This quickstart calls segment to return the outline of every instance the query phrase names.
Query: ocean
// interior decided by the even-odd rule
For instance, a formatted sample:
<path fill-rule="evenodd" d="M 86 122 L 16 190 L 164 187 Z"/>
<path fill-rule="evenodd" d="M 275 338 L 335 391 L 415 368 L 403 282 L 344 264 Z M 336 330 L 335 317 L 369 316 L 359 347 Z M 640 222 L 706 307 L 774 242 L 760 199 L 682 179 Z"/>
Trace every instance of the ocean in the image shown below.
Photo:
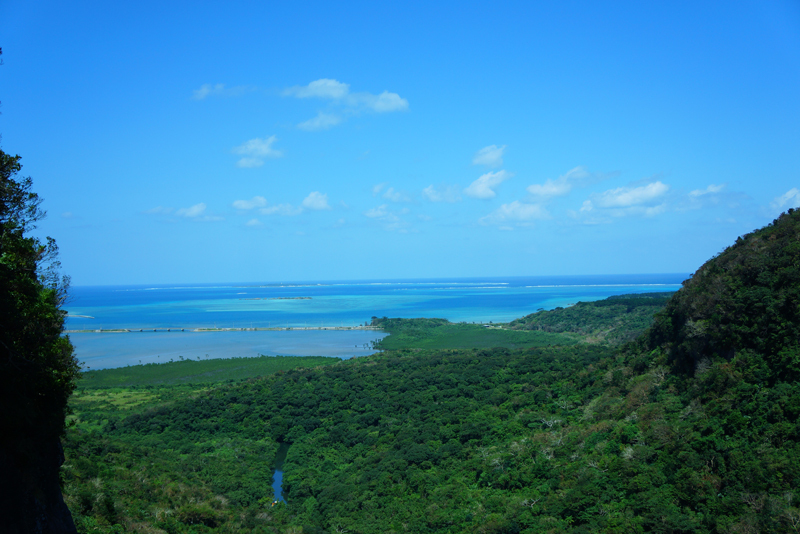
<path fill-rule="evenodd" d="M 324 281 L 309 282 L 123 286 L 77 286 L 72 288 L 65 308 L 69 313 L 66 324 L 68 330 L 130 329 L 131 333 L 70 333 L 78 359 L 87 367 L 94 369 L 167 361 L 181 357 L 193 359 L 266 355 L 313 355 L 346 358 L 373 353 L 371 342 L 384 337 L 381 332 L 361 330 L 313 330 L 193 332 L 197 328 L 279 328 L 350 327 L 368 324 L 373 317 L 439 317 L 455 322 L 506 322 L 533 312 L 621 294 L 677 290 L 689 274 L 650 274 L 642 275 L 565 276 L 410 280 Z"/>

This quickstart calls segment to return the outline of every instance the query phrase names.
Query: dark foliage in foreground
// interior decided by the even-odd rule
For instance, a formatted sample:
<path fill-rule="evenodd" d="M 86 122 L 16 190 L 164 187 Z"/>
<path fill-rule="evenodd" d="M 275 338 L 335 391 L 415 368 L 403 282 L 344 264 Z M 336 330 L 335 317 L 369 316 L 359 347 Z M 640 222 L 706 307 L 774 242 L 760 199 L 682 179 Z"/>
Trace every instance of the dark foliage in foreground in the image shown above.
<path fill-rule="evenodd" d="M 80 371 L 71 344 L 62 333 L 66 313 L 60 308 L 66 293 L 67 280 L 58 276 L 57 247 L 51 238 L 44 243 L 29 234 L 45 213 L 40 209 L 41 200 L 32 190 L 32 179 L 17 177 L 21 169 L 20 156 L 12 156 L 0 150 L 0 408 L 0 526 L 8 533 L 75 532 L 69 514 L 62 501 L 58 481 L 58 470 L 62 459 L 58 440 L 64 430 L 68 399 L 75 386 Z"/>

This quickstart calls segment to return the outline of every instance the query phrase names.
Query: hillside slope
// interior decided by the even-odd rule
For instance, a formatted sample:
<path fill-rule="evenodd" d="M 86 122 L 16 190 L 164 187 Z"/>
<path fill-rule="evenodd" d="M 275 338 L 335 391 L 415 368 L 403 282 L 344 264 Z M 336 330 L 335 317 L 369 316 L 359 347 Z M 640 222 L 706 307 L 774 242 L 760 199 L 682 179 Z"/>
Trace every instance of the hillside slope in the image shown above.
<path fill-rule="evenodd" d="M 610 297 L 602 300 L 589 302 L 579 302 L 572 306 L 565 308 L 559 307 L 553 310 L 542 310 L 510 322 L 507 326 L 513 330 L 538 331 L 553 333 L 573 333 L 582 336 L 586 342 L 601 342 L 616 346 L 633 340 L 652 324 L 654 314 L 665 306 L 673 293 L 669 292 L 655 293 L 629 294 Z"/>
<path fill-rule="evenodd" d="M 761 356 L 769 366 L 771 379 L 797 380 L 799 368 L 797 356 L 800 333 L 800 211 L 789 210 L 770 225 L 741 237 L 731 246 L 707 262 L 687 281 L 659 316 L 642 346 L 650 348 L 663 347 L 669 352 L 671 362 L 684 371 L 691 372 L 703 361 L 722 358 L 731 362 L 737 354 L 755 353 Z"/>

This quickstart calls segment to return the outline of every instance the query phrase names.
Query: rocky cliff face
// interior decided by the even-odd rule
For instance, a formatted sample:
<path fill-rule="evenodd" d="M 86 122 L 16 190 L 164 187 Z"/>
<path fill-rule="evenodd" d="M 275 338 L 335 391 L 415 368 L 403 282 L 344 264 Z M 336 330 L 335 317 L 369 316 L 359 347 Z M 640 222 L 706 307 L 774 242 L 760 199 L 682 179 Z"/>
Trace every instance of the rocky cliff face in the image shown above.
<path fill-rule="evenodd" d="M 44 443 L 29 442 L 20 447 L 19 443 L 0 443 L 0 531 L 4 534 L 77 534 L 72 517 L 63 500 L 58 477 L 59 468 L 65 459 L 59 440 L 51 440 Z"/>

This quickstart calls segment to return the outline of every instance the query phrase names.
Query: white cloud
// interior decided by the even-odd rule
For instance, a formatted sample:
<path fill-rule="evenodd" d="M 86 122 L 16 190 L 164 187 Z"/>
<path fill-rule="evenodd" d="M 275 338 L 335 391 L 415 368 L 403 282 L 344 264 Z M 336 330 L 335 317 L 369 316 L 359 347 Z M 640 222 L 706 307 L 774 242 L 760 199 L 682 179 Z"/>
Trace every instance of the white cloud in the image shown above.
<path fill-rule="evenodd" d="M 498 185 L 512 176 L 512 174 L 508 173 L 504 170 L 487 173 L 481 176 L 463 191 L 468 196 L 479 199 L 488 199 L 493 198 L 497 195 L 494 189 Z"/>
<path fill-rule="evenodd" d="M 503 154 L 506 148 L 506 145 L 499 147 L 495 145 L 490 145 L 479 150 L 475 155 L 472 162 L 475 165 L 484 165 L 491 168 L 496 168 L 503 165 Z"/>
<path fill-rule="evenodd" d="M 386 204 L 373 208 L 372 208 L 363 213 L 364 215 L 370 218 L 377 218 L 386 216 L 388 213 Z"/>
<path fill-rule="evenodd" d="M 265 158 L 277 158 L 283 156 L 282 152 L 271 147 L 277 140 L 277 136 L 273 135 L 266 139 L 256 138 L 252 139 L 233 149 L 233 153 L 245 156 L 237 162 L 237 166 L 244 168 L 250 168 L 262 166 Z"/>
<path fill-rule="evenodd" d="M 244 224 L 249 227 L 256 227 L 263 226 L 263 222 L 262 224 L 258 219 L 254 218 L 248 221 L 248 222 Z"/>
<path fill-rule="evenodd" d="M 226 88 L 225 84 L 204 84 L 198 89 L 193 91 L 192 99 L 197 100 L 203 100 L 210 96 L 238 96 L 251 91 L 255 90 L 255 87 L 249 86 L 237 86 L 229 88 Z"/>
<path fill-rule="evenodd" d="M 367 217 L 373 219 L 382 223 L 384 229 L 388 231 L 397 231 L 401 233 L 407 233 L 410 226 L 411 225 L 397 214 L 392 212 L 388 209 L 386 203 L 377 207 L 368 210 L 363 214 Z M 409 210 L 406 208 L 400 211 L 400 215 L 408 214 Z"/>
<path fill-rule="evenodd" d="M 393 202 L 408 202 L 412 199 L 404 192 L 396 190 L 392 187 L 390 187 L 383 193 L 382 197 Z"/>
<path fill-rule="evenodd" d="M 478 221 L 482 224 L 495 224 L 512 222 L 517 223 L 526 223 L 533 220 L 547 219 L 551 215 L 539 204 L 532 204 L 515 201 L 510 203 L 501 205 L 498 209 Z"/>
<path fill-rule="evenodd" d="M 373 186 L 372 191 L 373 196 L 376 196 L 381 193 L 381 192 L 388 184 L 387 182 L 382 182 Z"/>
<path fill-rule="evenodd" d="M 432 202 L 444 202 L 453 203 L 461 200 L 459 189 L 457 186 L 444 186 L 437 190 L 432 184 L 422 190 L 423 196 Z"/>
<path fill-rule="evenodd" d="M 792 208 L 800 205 L 800 190 L 793 188 L 780 196 L 775 198 L 771 204 L 771 207 L 775 210 L 779 211 L 785 208 Z"/>
<path fill-rule="evenodd" d="M 302 205 L 304 207 L 311 210 L 330 210 L 331 208 L 328 202 L 328 198 L 327 194 L 322 194 L 317 191 L 312 192 L 303 200 Z"/>
<path fill-rule="evenodd" d="M 258 209 L 260 213 L 266 215 L 272 215 L 295 216 L 300 214 L 304 211 L 302 207 L 295 207 L 290 204 L 281 204 L 277 205 L 269 206 Z"/>
<path fill-rule="evenodd" d="M 308 120 L 297 125 L 299 129 L 307 131 L 315 131 L 326 130 L 339 124 L 342 119 L 336 115 L 319 112 L 315 118 Z"/>
<path fill-rule="evenodd" d="M 636 187 L 622 187 L 605 191 L 603 193 L 592 195 L 592 201 L 595 206 L 602 208 L 626 208 L 651 203 L 655 200 L 660 198 L 669 190 L 669 186 L 657 181 L 644 186 Z"/>
<path fill-rule="evenodd" d="M 606 190 L 605 192 L 592 194 L 589 199 L 585 200 L 578 212 L 569 210 L 568 214 L 574 218 L 582 217 L 583 224 L 598 224 L 609 223 L 614 218 L 629 216 L 637 216 L 652 217 L 664 213 L 667 209 L 666 195 L 670 188 L 659 180 L 642 185 L 633 185 Z"/>
<path fill-rule="evenodd" d="M 66 211 L 68 212 L 63 212 L 61 215 L 62 218 L 67 219 L 71 219 L 75 218 L 74 214 L 72 212 Z"/>
<path fill-rule="evenodd" d="M 549 198 L 567 195 L 574 187 L 584 181 L 591 176 L 584 167 L 579 166 L 572 169 L 565 174 L 554 180 L 550 179 L 546 180 L 544 184 L 533 184 L 527 187 L 527 191 L 535 196 L 543 198 Z"/>
<path fill-rule="evenodd" d="M 193 218 L 201 216 L 205 211 L 207 207 L 205 203 L 199 203 L 187 208 L 182 208 L 176 211 L 176 215 L 185 217 L 189 218 Z"/>
<path fill-rule="evenodd" d="M 357 113 L 361 111 L 370 111 L 378 113 L 384 113 L 408 110 L 409 102 L 398 94 L 384 90 L 382 93 L 376 95 L 368 92 L 350 92 L 350 85 L 333 79 L 320 79 L 303 86 L 294 86 L 283 91 L 284 95 L 299 98 L 316 98 L 330 100 L 345 107 L 349 113 Z M 305 122 L 298 126 L 302 129 L 320 129 L 329 128 L 341 122 L 341 118 L 321 113 L 318 117 Z"/>
<path fill-rule="evenodd" d="M 249 200 L 237 200 L 233 202 L 233 207 L 240 210 L 249 210 L 253 209 L 267 206 L 267 201 L 264 197 L 256 196 Z"/>
<path fill-rule="evenodd" d="M 193 95 L 192 98 L 196 100 L 202 100 L 211 95 L 220 94 L 224 92 L 225 84 L 217 84 L 213 85 L 209 84 L 204 84 L 198 89 L 193 91 Z"/>
<path fill-rule="evenodd" d="M 694 190 L 689 193 L 689 197 L 698 197 L 709 194 L 715 194 L 720 192 L 724 189 L 725 185 L 718 185 L 710 184 L 706 189 L 702 190 Z"/>
<path fill-rule="evenodd" d="M 348 95 L 350 86 L 333 79 L 320 79 L 310 83 L 306 86 L 296 86 L 289 88 L 284 91 L 284 95 L 293 96 L 300 98 L 312 98 L 341 99 Z"/>
<path fill-rule="evenodd" d="M 188 218 L 197 221 L 220 221 L 225 219 L 219 216 L 205 214 L 206 208 L 207 208 L 206 204 L 201 202 L 190 207 L 178 209 L 175 213 L 178 216 Z"/>
<path fill-rule="evenodd" d="M 383 91 L 380 95 L 374 95 L 367 93 L 358 93 L 351 96 L 353 102 L 357 104 L 362 104 L 368 108 L 378 113 L 384 113 L 398 111 L 404 111 L 408 109 L 409 105 L 407 100 L 401 97 L 396 93 L 391 93 L 387 91 Z"/>

